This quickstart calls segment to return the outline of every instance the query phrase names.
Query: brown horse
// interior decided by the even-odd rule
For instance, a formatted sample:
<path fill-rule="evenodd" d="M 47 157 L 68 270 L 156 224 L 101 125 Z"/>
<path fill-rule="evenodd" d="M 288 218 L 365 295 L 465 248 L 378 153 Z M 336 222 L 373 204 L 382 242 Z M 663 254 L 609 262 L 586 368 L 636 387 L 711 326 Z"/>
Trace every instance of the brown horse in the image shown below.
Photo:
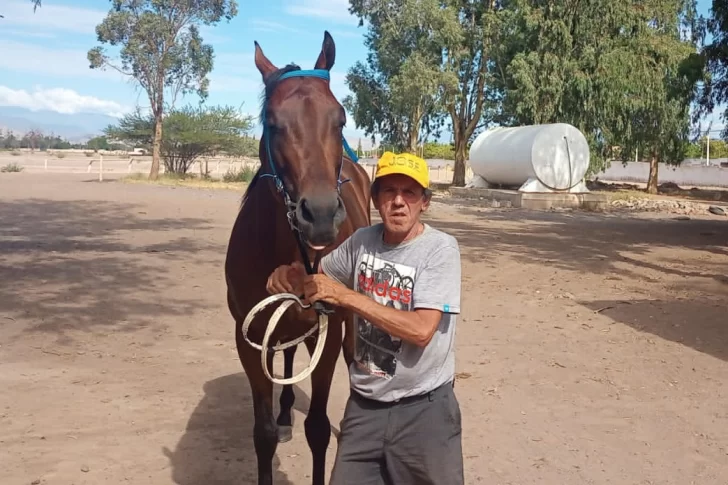
<path fill-rule="evenodd" d="M 229 309 L 236 322 L 236 339 L 238 354 L 251 386 L 254 409 L 254 439 L 258 468 L 258 484 L 273 484 L 272 459 L 279 441 L 288 441 L 292 434 L 292 412 L 295 396 L 291 385 L 284 385 L 280 397 L 280 412 L 276 420 L 273 414 L 273 384 L 263 373 L 260 351 L 251 346 L 242 335 L 241 327 L 249 311 L 268 295 L 266 289 L 267 278 L 277 266 L 298 260 L 305 264 L 309 272 L 315 271 L 320 257 L 334 249 L 357 229 L 370 224 L 369 177 L 364 169 L 343 154 L 344 149 L 352 153 L 341 133 L 346 121 L 346 112 L 329 89 L 328 74 L 335 61 L 335 43 L 326 31 L 322 47 L 313 71 L 302 71 L 292 64 L 279 70 L 269 61 L 255 41 L 255 63 L 262 76 L 265 87 L 261 117 L 264 131 L 260 141 L 259 154 L 261 166 L 248 187 L 230 237 L 225 267 Z M 353 346 L 352 315 L 337 309 L 329 318 L 329 328 L 323 354 L 311 377 L 311 400 L 304 426 L 313 461 L 312 484 L 325 484 L 325 458 L 331 432 L 327 406 L 335 365 L 344 339 L 344 357 L 347 364 L 351 363 Z M 270 341 L 286 343 L 301 336 L 317 322 L 316 310 L 294 307 L 285 313 Z M 247 335 L 250 340 L 260 344 L 266 323 L 273 309 L 269 308 L 255 318 Z M 295 347 L 284 350 L 284 376 L 292 377 Z M 309 354 L 314 350 L 317 336 L 305 341 Z M 271 369 L 273 360 L 270 352 L 267 366 Z"/>

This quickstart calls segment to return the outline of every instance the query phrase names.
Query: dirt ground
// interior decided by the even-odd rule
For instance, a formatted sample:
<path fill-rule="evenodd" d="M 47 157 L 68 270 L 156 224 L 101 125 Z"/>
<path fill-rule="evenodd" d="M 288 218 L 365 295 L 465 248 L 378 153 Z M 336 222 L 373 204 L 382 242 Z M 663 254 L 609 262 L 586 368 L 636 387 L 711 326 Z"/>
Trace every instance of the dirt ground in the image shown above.
<path fill-rule="evenodd" d="M 432 207 L 428 222 L 458 237 L 463 255 L 463 311 L 457 332 L 457 394 L 463 412 L 466 484 L 728 484 L 728 218 L 698 216 L 678 221 L 674 215 L 535 212 L 462 206 L 441 197 Z M 93 175 L 0 173 L 0 485 L 60 484 L 107 484 L 198 485 L 255 483 L 255 457 L 252 442 L 252 407 L 248 386 L 235 352 L 232 320 L 225 306 L 224 253 L 241 194 L 228 190 L 195 189 L 94 181 Z M 277 484 L 310 484 L 310 455 L 302 428 L 309 384 L 298 386 L 293 440 L 279 446 L 274 464 Z M 332 423 L 339 425 L 347 392 L 346 371 L 340 359 L 329 407 Z M 332 463 L 337 442 L 333 438 L 327 461 Z M 305 352 L 297 353 L 297 368 L 305 363 Z"/>

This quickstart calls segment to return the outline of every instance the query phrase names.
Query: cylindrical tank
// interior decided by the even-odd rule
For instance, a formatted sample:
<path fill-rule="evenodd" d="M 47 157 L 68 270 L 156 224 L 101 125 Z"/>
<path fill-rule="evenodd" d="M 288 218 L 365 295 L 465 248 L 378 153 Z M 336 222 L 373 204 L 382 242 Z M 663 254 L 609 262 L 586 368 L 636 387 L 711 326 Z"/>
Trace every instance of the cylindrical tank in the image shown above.
<path fill-rule="evenodd" d="M 491 184 L 510 186 L 520 186 L 530 179 L 536 179 L 549 189 L 562 191 L 571 189 L 581 181 L 589 166 L 589 145 L 583 134 L 574 126 L 564 123 L 549 124 L 504 128 L 497 128 L 484 132 L 477 136 L 471 146 L 469 160 L 473 173 L 481 177 Z"/>

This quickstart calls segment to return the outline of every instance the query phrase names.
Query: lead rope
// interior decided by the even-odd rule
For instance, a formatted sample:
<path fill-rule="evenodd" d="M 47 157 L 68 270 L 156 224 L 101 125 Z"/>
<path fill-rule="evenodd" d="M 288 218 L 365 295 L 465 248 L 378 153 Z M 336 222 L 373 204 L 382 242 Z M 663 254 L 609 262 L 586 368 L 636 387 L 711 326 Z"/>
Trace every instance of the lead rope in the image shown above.
<path fill-rule="evenodd" d="M 298 345 L 314 334 L 318 330 L 318 339 L 309 364 L 301 373 L 290 378 L 278 378 L 272 375 L 268 369 L 267 358 L 269 350 L 269 341 L 282 316 L 292 304 L 296 303 L 303 309 L 311 308 L 311 305 L 306 305 L 295 295 L 291 293 L 279 293 L 271 296 L 263 300 L 253 307 L 246 317 L 242 327 L 242 332 L 245 339 L 250 345 L 261 351 L 261 362 L 263 371 L 266 377 L 274 383 L 282 385 L 294 384 L 302 381 L 310 375 L 317 365 L 323 352 L 328 332 L 328 313 L 318 313 L 318 324 L 314 326 L 303 335 L 292 341 L 274 346 L 270 349 L 274 352 L 283 350 Z M 270 318 L 260 345 L 249 340 L 247 336 L 249 327 L 256 315 L 272 304 L 279 301 L 283 301 L 273 313 Z"/>

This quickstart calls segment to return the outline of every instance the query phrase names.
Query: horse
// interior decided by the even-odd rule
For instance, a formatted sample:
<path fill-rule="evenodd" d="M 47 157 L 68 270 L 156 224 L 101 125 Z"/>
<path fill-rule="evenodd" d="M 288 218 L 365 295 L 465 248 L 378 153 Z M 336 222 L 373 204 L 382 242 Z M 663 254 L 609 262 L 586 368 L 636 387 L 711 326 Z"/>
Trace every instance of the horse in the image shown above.
<path fill-rule="evenodd" d="M 255 40 L 255 65 L 262 76 L 264 87 L 260 117 L 263 125 L 263 134 L 259 143 L 260 166 L 245 192 L 229 239 L 225 265 L 228 307 L 235 321 L 237 351 L 251 389 L 254 412 L 253 440 L 257 459 L 258 485 L 273 484 L 272 460 L 278 444 L 292 438 L 292 408 L 296 398 L 291 384 L 283 385 L 280 397 L 280 412 L 275 420 L 273 413 L 273 382 L 265 376 L 260 351 L 247 342 L 261 343 L 269 310 L 257 314 L 244 337 L 243 323 L 253 307 L 267 297 L 266 281 L 278 265 L 301 261 L 309 274 L 317 271 L 319 261 L 358 229 L 371 225 L 369 178 L 343 136 L 347 113 L 330 90 L 329 74 L 335 60 L 335 43 L 326 30 L 320 53 L 311 72 L 292 64 L 278 69 L 265 55 Z M 335 365 L 341 350 L 347 366 L 353 361 L 353 315 L 338 308 L 319 306 L 314 309 L 294 308 L 286 311 L 272 335 L 271 342 L 288 342 L 300 337 L 315 326 L 320 312 L 328 313 L 329 328 L 319 362 L 312 372 L 310 406 L 303 425 L 313 461 L 312 485 L 325 484 L 325 459 L 331 433 L 327 407 Z M 294 358 L 297 346 L 284 349 L 284 376 L 292 377 Z M 316 334 L 305 340 L 309 355 L 313 353 L 318 338 Z M 273 365 L 273 353 L 267 353 L 267 372 Z"/>

